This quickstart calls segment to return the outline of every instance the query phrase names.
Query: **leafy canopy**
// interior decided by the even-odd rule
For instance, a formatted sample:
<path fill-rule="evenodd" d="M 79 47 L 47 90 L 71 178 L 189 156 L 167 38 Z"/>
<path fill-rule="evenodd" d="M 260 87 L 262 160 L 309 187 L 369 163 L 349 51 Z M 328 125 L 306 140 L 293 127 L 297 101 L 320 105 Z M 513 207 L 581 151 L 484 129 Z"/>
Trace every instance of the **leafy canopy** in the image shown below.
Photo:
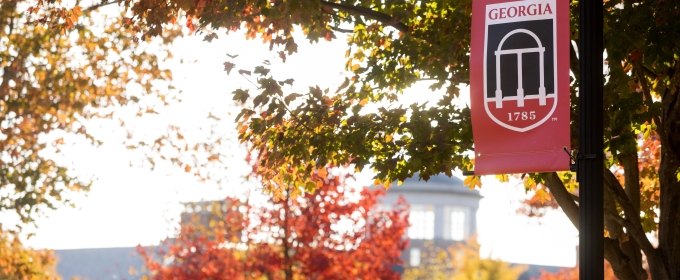
<path fill-rule="evenodd" d="M 23 223 L 30 223 L 42 211 L 70 203 L 70 193 L 89 190 L 92 180 L 77 173 L 65 162 L 56 160 L 54 155 L 65 156 L 59 149 L 75 136 L 85 137 L 95 145 L 102 144 L 85 128 L 88 120 L 112 118 L 116 108 L 127 107 L 138 110 L 139 115 L 153 112 L 153 107 L 175 98 L 168 90 L 159 89 L 158 85 L 167 85 L 172 77 L 170 71 L 159 66 L 168 43 L 181 34 L 177 28 L 168 28 L 164 31 L 165 39 L 153 42 L 135 43 L 133 37 L 136 32 L 120 17 L 108 17 L 96 9 L 104 5 L 98 3 L 84 8 L 73 3 L 12 0 L 2 2 L 0 6 L 0 151 L 0 211 L 14 211 Z M 45 5 L 51 6 L 50 10 L 44 10 Z M 139 90 L 130 90 L 136 85 Z"/>
<path fill-rule="evenodd" d="M 327 165 L 341 166 L 352 165 L 359 169 L 369 166 L 375 170 L 377 184 L 401 181 L 417 173 L 423 180 L 442 172 L 450 176 L 453 169 L 472 170 L 474 162 L 470 155 L 473 148 L 469 109 L 454 106 L 452 101 L 459 96 L 459 85 L 468 83 L 471 1 L 378 1 L 372 0 L 350 1 L 243 0 L 225 1 L 197 0 L 142 0 L 135 2 L 120 2 L 129 7 L 130 21 L 141 37 L 159 35 L 165 25 L 171 25 L 183 16 L 189 28 L 206 33 L 206 41 L 217 38 L 216 32 L 245 28 L 247 38 L 259 38 L 283 59 L 298 51 L 292 29 L 300 27 L 309 41 L 333 40 L 337 32 L 349 33 L 346 70 L 350 72 L 341 87 L 334 89 L 312 86 L 304 93 L 285 93 L 282 85 L 294 81 L 273 77 L 265 64 L 255 69 L 238 69 L 239 75 L 257 75 L 257 90 L 236 90 L 233 98 L 245 107 L 238 117 L 240 139 L 256 151 L 267 188 L 281 198 L 290 185 L 312 191 L 319 186 L 312 176 Z M 619 279 L 647 278 L 641 252 L 645 255 L 653 279 L 680 279 L 680 239 L 679 234 L 680 202 L 680 98 L 678 92 L 680 84 L 680 22 L 673 20 L 680 12 L 677 1 L 654 0 L 646 1 L 604 1 L 604 43 L 606 54 L 604 139 L 606 159 L 605 190 L 606 225 L 605 254 Z M 577 186 L 571 173 L 524 175 L 527 189 L 541 188 L 542 203 L 553 197 L 573 223 L 578 228 Z M 404 104 L 399 106 L 379 106 L 385 103 L 397 101 L 405 88 L 424 80 L 433 81 L 432 89 L 441 91 L 441 100 L 435 104 Z M 571 92 L 572 104 L 577 104 L 578 66 L 578 2 L 571 1 L 571 68 L 574 78 Z M 572 106 L 572 147 L 578 149 L 578 108 Z M 648 165 L 648 150 L 640 151 L 640 141 L 659 140 L 649 148 L 660 155 Z M 228 74 L 239 64 L 233 57 L 223 65 Z M 644 232 L 658 232 L 658 246 L 653 246 Z M 467 184 L 479 186 L 479 178 L 468 178 Z M 379 104 L 377 112 L 366 110 L 369 104 Z"/>

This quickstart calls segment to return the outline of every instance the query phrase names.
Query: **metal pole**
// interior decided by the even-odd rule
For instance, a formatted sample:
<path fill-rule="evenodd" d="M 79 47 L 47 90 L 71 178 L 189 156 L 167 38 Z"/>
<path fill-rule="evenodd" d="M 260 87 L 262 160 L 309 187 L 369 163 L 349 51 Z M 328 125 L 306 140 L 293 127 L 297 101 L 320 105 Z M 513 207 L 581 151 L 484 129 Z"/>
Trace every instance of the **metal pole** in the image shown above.
<path fill-rule="evenodd" d="M 603 226 L 603 174 L 604 170 L 603 157 L 603 16 L 603 0 L 579 0 L 579 132 L 579 156 L 578 160 L 579 186 L 579 251 L 580 279 L 595 280 L 604 278 Z"/>

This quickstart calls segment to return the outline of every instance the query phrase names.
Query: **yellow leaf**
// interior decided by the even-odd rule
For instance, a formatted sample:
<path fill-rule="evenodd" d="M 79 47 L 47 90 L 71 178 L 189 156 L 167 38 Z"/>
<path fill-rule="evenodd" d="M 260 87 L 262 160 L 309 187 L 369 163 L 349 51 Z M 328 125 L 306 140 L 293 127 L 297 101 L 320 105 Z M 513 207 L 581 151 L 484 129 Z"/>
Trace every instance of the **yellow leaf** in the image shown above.
<path fill-rule="evenodd" d="M 362 99 L 359 103 L 359 105 L 363 107 L 364 106 L 368 103 L 368 98 L 364 99 Z"/>
<path fill-rule="evenodd" d="M 352 64 L 351 70 L 354 71 L 355 71 L 360 68 L 360 65 L 358 64 L 354 64 L 353 66 Z"/>
<path fill-rule="evenodd" d="M 549 194 L 543 189 L 540 189 L 536 191 L 535 196 L 536 197 L 544 204 L 546 201 L 551 200 L 551 198 Z"/>
<path fill-rule="evenodd" d="M 495 176 L 497 180 L 498 179 L 501 182 L 509 182 L 509 176 L 506 174 L 500 174 Z"/>
<path fill-rule="evenodd" d="M 390 134 L 389 134 L 385 136 L 385 141 L 387 142 L 391 142 L 393 140 L 393 136 Z"/>
<path fill-rule="evenodd" d="M 479 187 L 481 187 L 482 186 L 480 177 L 476 176 L 468 176 L 464 181 L 464 185 L 468 186 L 470 189 L 471 190 L 478 186 Z"/>
<path fill-rule="evenodd" d="M 377 177 L 374 181 L 374 186 L 377 186 L 381 184 L 381 180 L 378 178 Z"/>

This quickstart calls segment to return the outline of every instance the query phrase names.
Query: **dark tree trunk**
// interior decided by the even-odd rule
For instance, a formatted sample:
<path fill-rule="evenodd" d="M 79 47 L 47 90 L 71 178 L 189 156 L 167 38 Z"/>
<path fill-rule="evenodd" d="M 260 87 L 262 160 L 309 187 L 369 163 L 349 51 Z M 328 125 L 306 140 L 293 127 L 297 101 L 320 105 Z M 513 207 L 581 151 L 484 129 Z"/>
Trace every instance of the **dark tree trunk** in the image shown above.
<path fill-rule="evenodd" d="M 289 220 L 288 218 L 290 210 L 289 206 L 290 200 L 290 189 L 286 195 L 286 203 L 284 203 L 284 232 L 282 240 L 283 247 L 285 279 L 288 280 L 292 280 L 293 278 L 292 266 L 292 262 L 290 254 L 290 248 L 289 239 L 290 233 L 289 224 Z"/>
<path fill-rule="evenodd" d="M 636 213 L 640 213 L 640 173 L 637 152 L 629 155 L 623 156 L 621 162 L 624 168 L 625 180 L 624 184 L 626 196 L 627 196 L 636 212 Z M 631 267 L 634 268 L 637 278 L 642 280 L 647 279 L 647 274 L 642 265 L 642 256 L 641 249 L 636 240 L 629 238 L 629 240 L 621 245 L 621 250 L 626 256 Z"/>
<path fill-rule="evenodd" d="M 677 173 L 680 169 L 680 92 L 673 93 L 668 89 L 662 97 L 662 103 L 663 107 L 661 129 L 661 163 L 659 167 L 660 193 L 659 244 L 658 249 L 668 271 L 667 274 L 669 279 L 680 279 L 680 182 L 678 182 Z M 652 272 L 653 276 L 657 272 Z"/>

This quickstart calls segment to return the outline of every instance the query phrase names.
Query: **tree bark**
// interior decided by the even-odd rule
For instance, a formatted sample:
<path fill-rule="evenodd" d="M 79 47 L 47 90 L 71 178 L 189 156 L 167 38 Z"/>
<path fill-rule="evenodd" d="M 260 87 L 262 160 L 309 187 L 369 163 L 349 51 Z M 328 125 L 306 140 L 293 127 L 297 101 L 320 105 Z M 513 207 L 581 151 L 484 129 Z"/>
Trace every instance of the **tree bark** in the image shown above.
<path fill-rule="evenodd" d="M 290 255 L 290 245 L 288 241 L 290 233 L 289 230 L 289 220 L 288 218 L 290 210 L 289 206 L 290 200 L 290 189 L 286 193 L 286 203 L 284 203 L 284 232 L 282 240 L 283 248 L 285 280 L 292 280 L 293 278 L 292 265 L 292 261 Z"/>
<path fill-rule="evenodd" d="M 398 22 L 398 20 L 391 16 L 383 13 L 377 12 L 371 9 L 363 7 L 345 4 L 339 3 L 334 3 L 325 1 L 321 1 L 320 4 L 321 6 L 342 11 L 349 12 L 355 15 L 363 16 L 369 19 L 375 20 L 380 22 L 386 25 L 391 26 L 404 33 L 408 32 L 408 27 L 404 23 Z"/>
<path fill-rule="evenodd" d="M 641 224 L 639 210 L 637 213 L 626 195 L 624 190 L 616 178 L 611 171 L 605 169 L 604 176 L 606 189 L 611 192 L 622 209 L 626 217 L 625 219 L 619 216 L 618 213 L 605 212 L 605 214 L 609 214 L 611 218 L 615 220 L 626 228 L 628 235 L 637 242 L 647 258 L 652 279 L 656 279 L 665 280 L 670 279 L 667 270 L 667 265 L 664 261 L 658 249 L 654 248 L 646 236 Z"/>
<path fill-rule="evenodd" d="M 619 248 L 619 241 L 614 239 L 608 238 L 604 238 L 604 252 L 605 258 L 611 265 L 615 275 L 618 279 L 623 280 L 637 280 L 639 279 L 634 272 L 632 267 L 630 266 L 626 256 Z"/>
<path fill-rule="evenodd" d="M 680 92 L 673 92 L 666 90 L 662 96 L 662 121 L 660 129 L 663 133 L 659 133 L 661 140 L 661 162 L 659 168 L 660 196 L 659 211 L 660 209 L 659 222 L 659 248 L 661 257 L 668 271 L 668 275 L 670 279 L 680 279 L 680 183 L 677 178 L 677 173 L 680 169 Z"/>
<path fill-rule="evenodd" d="M 624 168 L 625 182 L 624 180 L 625 191 L 626 195 L 630 201 L 636 213 L 640 213 L 640 172 L 638 164 L 638 156 L 636 152 L 628 155 L 622 156 L 621 162 Z M 629 259 L 630 265 L 634 268 L 639 280 L 640 279 L 647 279 L 647 274 L 642 265 L 642 255 L 640 247 L 636 240 L 631 239 L 627 242 L 624 242 L 621 246 L 622 251 L 626 254 Z"/>
<path fill-rule="evenodd" d="M 609 185 L 605 190 L 605 208 L 609 211 L 610 215 L 605 215 L 605 222 L 612 238 L 606 238 L 604 245 L 605 257 L 611 264 L 615 272 L 616 277 L 622 280 L 645 279 L 647 278 L 646 272 L 642 267 L 641 261 L 637 262 L 624 251 L 631 251 L 639 247 L 638 242 L 624 232 L 623 233 L 624 219 L 620 217 L 616 211 L 615 196 Z M 578 206 L 573 197 L 567 190 L 557 174 L 553 173 L 547 173 L 545 184 L 560 206 L 572 223 L 578 230 L 579 212 Z M 618 195 L 623 197 L 625 206 L 631 210 L 632 207 L 623 189 L 614 176 L 609 170 L 605 170 L 605 186 L 613 183 L 607 180 L 615 180 L 620 191 Z M 638 234 L 638 238 L 642 237 L 646 239 L 648 245 L 647 249 L 652 251 L 649 258 L 656 259 L 657 253 L 648 241 L 641 230 L 638 217 L 638 223 L 640 230 L 636 231 Z M 623 234 L 630 238 L 625 242 L 621 242 L 619 239 Z M 630 229 L 627 231 L 635 230 L 635 226 L 631 226 L 629 221 Z"/>

